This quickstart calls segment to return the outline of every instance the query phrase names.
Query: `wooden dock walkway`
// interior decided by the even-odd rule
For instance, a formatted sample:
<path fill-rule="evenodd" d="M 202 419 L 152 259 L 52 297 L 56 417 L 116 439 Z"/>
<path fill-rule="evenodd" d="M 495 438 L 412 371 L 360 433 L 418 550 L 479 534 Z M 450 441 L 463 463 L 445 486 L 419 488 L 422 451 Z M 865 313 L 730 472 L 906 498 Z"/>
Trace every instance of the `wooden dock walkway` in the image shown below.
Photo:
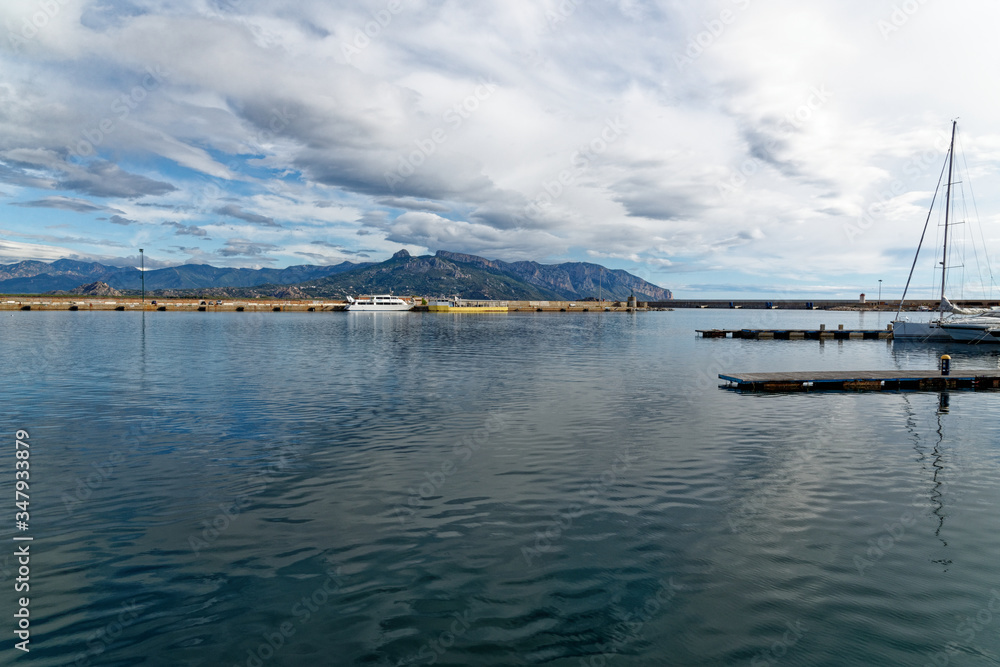
<path fill-rule="evenodd" d="M 869 391 L 892 390 L 917 390 L 936 391 L 948 389 L 966 389 L 979 390 L 1000 388 L 1000 370 L 982 370 L 954 371 L 945 377 L 938 371 L 909 370 L 905 371 L 887 370 L 883 371 L 828 371 L 719 374 L 720 378 L 729 382 L 731 388 L 749 391 L 772 392 L 791 392 L 824 390 Z"/>
<path fill-rule="evenodd" d="M 705 338 L 723 338 L 728 337 L 761 340 L 884 340 L 893 338 L 891 329 L 858 329 L 846 330 L 842 328 L 836 329 L 822 329 L 719 329 L 695 330 Z"/>

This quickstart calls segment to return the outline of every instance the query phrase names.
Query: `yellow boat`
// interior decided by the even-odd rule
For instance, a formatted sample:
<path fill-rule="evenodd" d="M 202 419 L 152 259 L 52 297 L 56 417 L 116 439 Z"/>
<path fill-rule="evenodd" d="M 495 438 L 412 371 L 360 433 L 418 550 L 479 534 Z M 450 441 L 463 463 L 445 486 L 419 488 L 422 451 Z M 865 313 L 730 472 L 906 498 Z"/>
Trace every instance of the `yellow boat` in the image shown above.
<path fill-rule="evenodd" d="M 508 306 L 505 302 L 489 301 L 477 301 L 453 299 L 442 299 L 438 300 L 431 300 L 428 304 L 428 312 L 455 313 L 491 313 L 508 312 Z"/>

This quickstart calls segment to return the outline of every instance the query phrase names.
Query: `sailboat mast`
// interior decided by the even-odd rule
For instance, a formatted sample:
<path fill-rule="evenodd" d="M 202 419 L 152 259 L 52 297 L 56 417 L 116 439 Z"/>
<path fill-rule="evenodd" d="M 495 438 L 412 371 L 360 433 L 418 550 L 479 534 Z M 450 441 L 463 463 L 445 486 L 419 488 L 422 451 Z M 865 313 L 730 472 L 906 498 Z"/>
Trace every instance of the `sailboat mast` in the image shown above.
<path fill-rule="evenodd" d="M 943 305 L 945 297 L 945 286 L 948 251 L 948 232 L 950 208 L 950 200 L 953 172 L 954 145 L 957 121 L 953 119 L 953 124 L 949 151 L 948 172 L 946 192 L 945 221 L 942 266 L 942 279 L 940 308 L 943 317 Z"/>

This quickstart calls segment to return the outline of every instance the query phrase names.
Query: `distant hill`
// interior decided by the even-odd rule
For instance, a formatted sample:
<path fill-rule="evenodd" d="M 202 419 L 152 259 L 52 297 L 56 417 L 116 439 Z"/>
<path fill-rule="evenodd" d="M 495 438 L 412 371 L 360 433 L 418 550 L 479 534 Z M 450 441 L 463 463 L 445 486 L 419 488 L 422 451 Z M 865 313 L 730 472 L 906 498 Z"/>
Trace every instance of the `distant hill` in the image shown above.
<path fill-rule="evenodd" d="M 577 262 L 548 265 L 530 261 L 508 262 L 441 250 L 434 255 L 413 257 L 403 249 L 382 263 L 344 263 L 327 266 L 298 265 L 282 269 L 219 268 L 208 265 L 189 264 L 145 271 L 145 289 L 148 294 L 183 296 L 202 292 L 208 295 L 249 298 L 282 294 L 333 298 L 376 293 L 430 296 L 457 296 L 474 299 L 519 300 L 582 300 L 601 296 L 609 300 L 625 300 L 631 293 L 643 301 L 664 301 L 672 298 L 671 292 L 622 270 L 607 269 L 596 264 Z M 141 272 L 133 267 L 114 267 L 91 262 L 63 259 L 50 263 L 30 261 L 0 266 L 0 293 L 17 294 L 73 291 L 96 282 L 105 283 L 109 289 L 137 292 L 141 284 Z"/>
<path fill-rule="evenodd" d="M 141 286 L 141 272 L 133 267 L 115 267 L 92 262 L 61 259 L 51 263 L 27 261 L 9 265 L 0 265 L 0 293 L 14 294 L 70 291 L 82 285 L 99 281 L 119 290 L 139 290 Z M 189 264 L 145 271 L 145 287 L 147 291 L 167 289 L 193 289 L 219 287 L 250 287 L 267 284 L 290 285 L 369 265 L 347 262 L 336 265 L 324 266 L 298 265 L 280 269 L 219 268 L 208 265 Z"/>
<path fill-rule="evenodd" d="M 487 260 L 481 257 L 439 250 L 435 256 L 456 262 L 472 265 L 486 270 L 513 275 L 530 284 L 557 292 L 562 298 L 581 299 L 602 293 L 604 298 L 622 300 L 634 293 L 641 301 L 664 301 L 673 298 L 670 290 L 659 287 L 625 271 L 608 269 L 596 264 L 579 262 L 545 265 L 530 261 L 524 261 L 509 263 L 498 260 Z"/>
<path fill-rule="evenodd" d="M 337 265 L 322 266 L 304 265 L 297 265 L 281 269 L 220 268 L 209 265 L 188 264 L 148 271 L 145 276 L 145 290 L 214 288 L 218 287 L 252 287 L 265 284 L 282 285 L 292 285 L 369 265 L 344 262 Z M 140 272 L 131 269 L 129 273 L 118 274 L 113 281 L 107 281 L 113 286 L 120 289 L 140 290 Z"/>
<path fill-rule="evenodd" d="M 557 291 L 530 284 L 516 277 L 497 271 L 487 271 L 468 263 L 457 262 L 438 256 L 410 256 L 407 251 L 401 250 L 385 262 L 348 271 L 300 285 L 315 296 L 338 297 L 361 294 L 390 293 L 406 295 L 445 296 L 454 295 L 475 299 L 516 300 L 520 299 L 537 300 L 562 299 Z"/>
<path fill-rule="evenodd" d="M 439 251 L 433 256 L 412 257 L 403 249 L 386 262 L 352 270 L 301 285 L 313 295 L 334 297 L 367 293 L 386 293 L 440 296 L 456 295 L 472 299 L 525 300 L 580 300 L 601 295 L 608 300 L 623 300 L 633 293 L 642 301 L 663 301 L 673 298 L 670 291 L 647 282 L 625 271 L 607 269 L 595 264 L 577 262 L 549 265 L 527 262 L 509 263 L 466 254 Z"/>
<path fill-rule="evenodd" d="M 113 288 L 103 282 L 98 281 L 71 290 L 67 293 L 88 296 L 102 296 L 115 297 L 124 295 L 121 291 Z"/>
<path fill-rule="evenodd" d="M 50 263 L 35 261 L 26 261 L 8 265 L 0 265 L 0 293 L 17 294 L 43 293 L 60 290 L 68 291 L 82 285 L 97 282 L 109 282 L 113 276 L 123 271 L 120 267 L 114 267 L 92 262 L 84 262 L 67 259 L 61 259 Z"/>

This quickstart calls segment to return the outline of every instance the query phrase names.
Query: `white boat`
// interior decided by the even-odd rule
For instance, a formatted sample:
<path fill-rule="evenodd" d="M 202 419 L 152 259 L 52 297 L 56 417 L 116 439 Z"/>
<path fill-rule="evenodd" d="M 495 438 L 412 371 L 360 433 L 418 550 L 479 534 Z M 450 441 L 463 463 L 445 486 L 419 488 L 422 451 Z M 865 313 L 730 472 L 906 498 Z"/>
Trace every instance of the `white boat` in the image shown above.
<path fill-rule="evenodd" d="M 947 174 L 944 215 L 943 254 L 941 263 L 941 294 L 937 317 L 929 321 L 913 322 L 901 317 L 899 310 L 892 324 L 893 340 L 925 342 L 944 342 L 951 341 L 1000 343 L 1000 311 L 967 310 L 956 307 L 950 303 L 945 294 L 947 272 L 949 229 L 950 222 L 949 217 L 952 197 L 951 190 L 953 182 L 954 150 L 957 121 L 953 121 L 950 146 L 947 155 Z M 919 245 L 900 304 L 900 311 L 921 250 Z M 935 192 L 921 238 L 922 244 L 937 196 Z M 998 335 L 992 334 L 995 329 Z"/>
<path fill-rule="evenodd" d="M 976 315 L 948 319 L 941 322 L 941 328 L 947 332 L 954 341 L 969 343 L 1000 343 L 1000 310 L 994 309 Z"/>
<path fill-rule="evenodd" d="M 351 312 L 391 312 L 408 311 L 413 308 L 413 303 L 392 295 L 375 295 L 357 299 L 347 296 L 348 305 L 344 309 Z"/>
<path fill-rule="evenodd" d="M 924 342 L 946 342 L 954 340 L 950 334 L 942 328 L 939 321 L 921 322 L 911 322 L 904 318 L 895 320 L 892 324 L 893 340 Z"/>

